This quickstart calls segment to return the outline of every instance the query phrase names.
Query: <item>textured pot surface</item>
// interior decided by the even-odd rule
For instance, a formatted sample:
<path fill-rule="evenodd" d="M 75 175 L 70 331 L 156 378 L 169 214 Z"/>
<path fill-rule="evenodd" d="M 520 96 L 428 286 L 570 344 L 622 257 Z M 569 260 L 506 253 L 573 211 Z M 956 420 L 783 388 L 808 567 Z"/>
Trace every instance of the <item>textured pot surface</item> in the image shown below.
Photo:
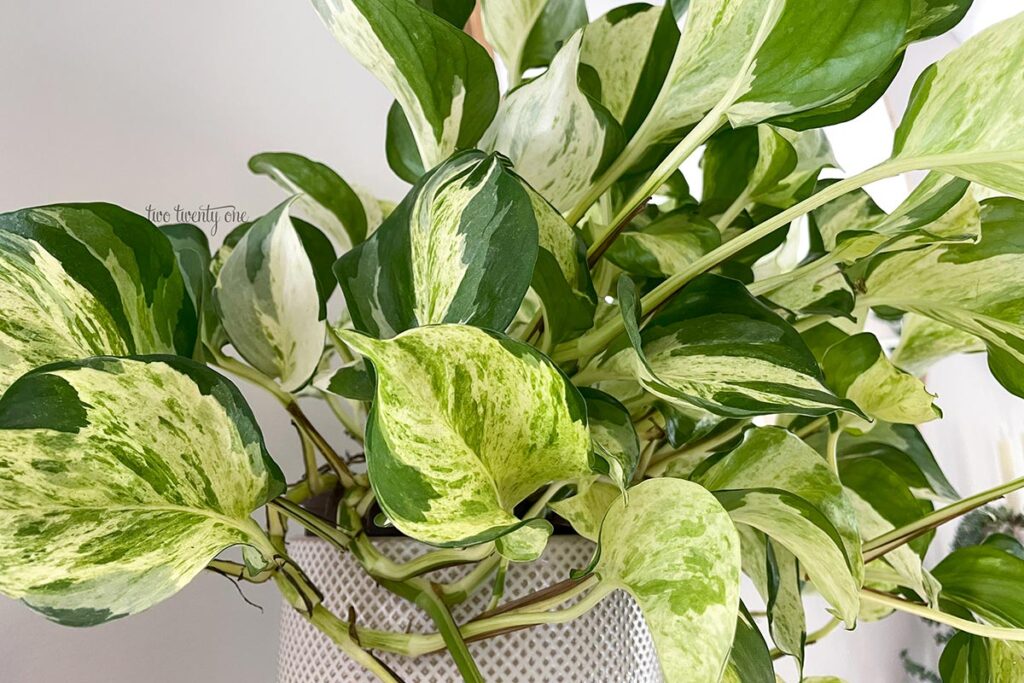
<path fill-rule="evenodd" d="M 469 644 L 484 679 L 498 683 L 660 683 L 661 679 L 651 639 L 635 602 L 624 592 L 614 593 L 585 615 L 567 624 L 544 625 Z M 339 615 L 347 615 L 349 605 L 354 606 L 361 625 L 372 628 L 425 633 L 435 630 L 426 614 L 378 586 L 349 555 L 342 555 L 320 539 L 304 539 L 291 540 L 288 552 L 323 592 L 326 606 Z M 283 611 L 279 660 L 279 683 L 371 683 L 375 678 L 350 661 L 332 642 L 286 605 Z M 570 570 L 585 566 L 592 556 L 593 544 L 574 536 L 553 536 L 541 560 L 528 564 L 511 564 L 508 573 L 504 601 L 512 600 L 568 577 Z M 413 659 L 387 653 L 376 653 L 409 683 L 456 683 L 462 680 L 448 654 L 439 653 Z M 406 561 L 425 552 L 426 546 L 407 539 L 380 539 L 377 544 L 381 551 L 396 561 Z M 491 591 L 486 587 L 452 611 L 459 622 L 466 621 L 486 608 Z M 431 579 L 447 581 L 463 576 L 468 568 L 457 566 L 430 574 Z"/>

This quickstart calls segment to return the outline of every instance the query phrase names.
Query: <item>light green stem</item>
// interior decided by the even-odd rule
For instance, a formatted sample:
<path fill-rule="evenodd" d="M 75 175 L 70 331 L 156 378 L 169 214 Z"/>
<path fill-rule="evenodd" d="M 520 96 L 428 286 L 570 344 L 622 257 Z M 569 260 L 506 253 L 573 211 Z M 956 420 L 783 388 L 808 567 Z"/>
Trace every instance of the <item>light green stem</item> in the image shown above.
<path fill-rule="evenodd" d="M 911 614 L 936 622 L 947 625 L 964 632 L 983 637 L 1007 641 L 1024 642 L 1024 629 L 999 627 L 982 624 L 962 618 L 887 594 L 865 588 L 860 591 L 861 600 Z"/>
<path fill-rule="evenodd" d="M 750 200 L 748 188 L 744 188 L 743 192 L 736 198 L 726 211 L 716 218 L 715 223 L 720 232 L 724 232 L 740 214 L 745 208 Z"/>

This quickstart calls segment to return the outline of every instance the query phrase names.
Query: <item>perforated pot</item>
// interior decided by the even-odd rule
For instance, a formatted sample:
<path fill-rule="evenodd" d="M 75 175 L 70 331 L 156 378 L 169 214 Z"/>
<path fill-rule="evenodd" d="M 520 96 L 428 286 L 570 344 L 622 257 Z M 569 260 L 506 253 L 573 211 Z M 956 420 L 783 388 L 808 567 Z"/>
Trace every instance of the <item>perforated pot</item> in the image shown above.
<path fill-rule="evenodd" d="M 544 625 L 469 644 L 484 679 L 496 683 L 656 683 L 662 682 L 650 636 L 636 603 L 624 592 L 615 592 L 579 619 L 565 624 Z M 339 615 L 347 615 L 349 604 L 356 608 L 360 625 L 371 628 L 424 633 L 435 631 L 428 617 L 418 609 L 377 585 L 349 555 L 341 555 L 323 540 L 306 538 L 289 542 L 289 553 L 323 592 L 326 606 Z M 358 683 L 375 681 L 373 676 L 351 661 L 326 637 L 285 604 L 282 616 L 278 683 Z M 593 544 L 574 536 L 553 536 L 541 560 L 527 564 L 511 564 L 507 575 L 505 600 L 511 600 L 567 578 L 571 569 L 585 567 L 593 552 Z M 444 653 L 409 658 L 388 653 L 376 653 L 409 683 L 455 683 L 462 680 L 452 660 Z M 381 551 L 396 561 L 407 561 L 425 552 L 425 545 L 403 538 L 385 538 L 376 542 Z M 485 588 L 453 610 L 456 620 L 467 620 L 485 609 L 491 592 Z M 468 568 L 458 567 L 435 572 L 429 577 L 445 582 L 462 576 Z"/>

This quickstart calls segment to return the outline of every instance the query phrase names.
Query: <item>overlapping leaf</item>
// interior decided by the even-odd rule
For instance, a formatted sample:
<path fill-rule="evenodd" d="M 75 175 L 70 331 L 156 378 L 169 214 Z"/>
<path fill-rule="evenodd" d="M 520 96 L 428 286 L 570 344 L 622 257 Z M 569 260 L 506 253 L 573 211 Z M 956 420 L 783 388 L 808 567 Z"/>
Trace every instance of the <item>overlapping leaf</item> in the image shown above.
<path fill-rule="evenodd" d="M 493 64 L 484 48 L 472 38 L 433 13 L 408 0 L 313 0 L 313 4 L 326 25 L 357 61 L 374 74 L 398 100 L 425 168 L 434 167 L 458 149 L 472 147 L 491 121 L 498 104 L 497 79 Z"/>
<path fill-rule="evenodd" d="M 623 232 L 607 251 L 607 259 L 629 273 L 646 277 L 667 277 L 677 272 L 720 245 L 722 240 L 720 231 L 712 223 L 688 211 L 682 210 L 661 215 L 648 225 Z"/>
<path fill-rule="evenodd" d="M 367 427 L 366 445 L 369 474 L 380 505 L 396 527 L 411 537 L 436 545 L 460 546 L 497 539 L 502 553 L 515 560 L 531 560 L 541 553 L 550 528 L 545 521 L 527 527 L 511 513 L 514 507 L 537 488 L 555 480 L 582 478 L 591 473 L 585 402 L 565 377 L 546 359 L 529 346 L 477 328 L 458 325 L 437 325 L 412 329 L 390 340 L 375 340 L 350 331 L 339 331 L 345 342 L 373 362 L 377 378 L 376 394 Z"/>
<path fill-rule="evenodd" d="M 170 241 L 148 220 L 109 204 L 66 204 L 27 209 L 0 215 L 0 291 L 4 322 L 0 329 L 0 392 L 27 370 L 47 363 L 96 355 L 142 353 L 174 353 L 191 356 L 195 347 L 197 332 L 196 309 L 180 271 Z"/>
<path fill-rule="evenodd" d="M 527 69 L 548 65 L 558 46 L 574 32 L 587 24 L 587 12 L 584 0 L 521 0 L 517 2 L 508 2 L 504 0 L 482 0 L 481 5 L 484 30 L 488 41 L 502 58 L 512 82 L 516 84 Z"/>
<path fill-rule="evenodd" d="M 592 388 L 582 388 L 580 392 L 586 403 L 588 418 L 588 426 L 592 439 L 594 452 L 603 463 L 606 475 L 624 490 L 634 476 L 640 456 L 640 444 L 629 412 L 618 400 L 607 394 Z"/>
<path fill-rule="evenodd" d="M 30 372 L 10 387 L 0 402 L 0 454 L 0 593 L 23 600 L 55 622 L 79 626 L 97 624 L 144 610 L 178 591 L 224 548 L 238 544 L 252 545 L 269 557 L 274 551 L 249 514 L 284 489 L 282 474 L 267 455 L 257 423 L 237 390 L 219 375 L 190 361 L 166 355 L 120 359 L 103 357 L 52 365 Z"/>
<path fill-rule="evenodd" d="M 740 547 L 735 527 L 719 503 L 701 486 L 681 480 L 653 478 L 629 490 L 628 502 L 622 497 L 609 508 L 601 530 L 601 554 L 596 570 L 604 585 L 627 590 L 636 599 L 644 615 L 666 680 L 718 681 L 727 664 L 734 638 L 739 600 Z"/>

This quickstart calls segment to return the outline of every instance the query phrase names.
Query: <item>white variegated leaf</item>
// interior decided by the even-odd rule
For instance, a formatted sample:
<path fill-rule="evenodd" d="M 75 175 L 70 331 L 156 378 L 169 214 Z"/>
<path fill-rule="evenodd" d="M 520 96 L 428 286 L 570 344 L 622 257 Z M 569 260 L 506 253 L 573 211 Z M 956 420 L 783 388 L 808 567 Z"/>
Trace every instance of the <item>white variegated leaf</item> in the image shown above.
<path fill-rule="evenodd" d="M 607 257 L 611 262 L 630 273 L 646 277 L 667 277 L 681 270 L 720 245 L 722 240 L 721 232 L 710 222 L 684 210 L 663 215 L 642 228 L 623 232 L 608 250 Z"/>
<path fill-rule="evenodd" d="M 285 391 L 296 391 L 314 374 L 322 356 L 326 335 L 325 315 L 313 265 L 287 212 L 294 200 L 290 198 L 253 224 L 230 253 L 219 272 L 213 294 L 216 306 L 227 337 L 247 362 L 267 376 L 278 380 Z"/>
<path fill-rule="evenodd" d="M 213 371 L 187 360 L 167 355 L 122 359 L 103 357 L 52 365 L 30 372 L 11 386 L 0 402 L 0 559 L 0 593 L 23 600 L 55 622 L 79 626 L 97 624 L 144 610 L 180 590 L 221 550 L 236 544 L 252 545 L 269 558 L 275 551 L 249 514 L 284 489 L 283 478 L 265 450 L 259 428 L 238 390 Z"/>
<path fill-rule="evenodd" d="M 499 152 L 510 158 L 517 173 L 561 212 L 567 212 L 586 194 L 609 154 L 617 152 L 622 139 L 616 121 L 603 108 L 580 89 L 578 82 L 581 42 L 584 34 L 580 30 L 563 46 L 545 73 L 509 94 L 502 103 L 493 122 L 479 144 L 483 150 Z"/>
<path fill-rule="evenodd" d="M 557 46 L 575 31 L 587 23 L 587 14 L 584 0 L 518 0 L 512 3 L 505 0 L 483 0 L 480 4 L 485 37 L 503 61 L 512 83 L 517 83 L 525 70 L 546 65 Z"/>
<path fill-rule="evenodd" d="M 1024 56 L 1024 12 L 993 26 L 975 36 L 926 70 L 916 84 L 906 113 L 896 135 L 893 159 L 902 168 L 930 168 L 971 180 L 1004 193 L 1024 199 L 1024 138 L 1021 127 L 1024 116 L 1024 70 L 1018 68 Z"/>
<path fill-rule="evenodd" d="M 313 0 L 313 4 L 324 23 L 357 60 L 380 80 L 396 98 L 407 119 L 425 168 L 434 167 L 458 149 L 472 147 L 491 121 L 498 103 L 497 79 L 492 62 L 483 47 L 472 38 L 433 13 L 408 0 Z"/>
<path fill-rule="evenodd" d="M 627 487 L 634 476 L 640 457 L 640 444 L 630 413 L 618 400 L 607 394 L 592 388 L 584 387 L 580 391 L 586 403 L 589 429 L 595 454 L 604 464 L 607 476 L 623 490 Z"/>
<path fill-rule="evenodd" d="M 597 542 L 604 517 L 610 506 L 620 497 L 622 490 L 617 486 L 601 481 L 594 477 L 580 482 L 574 496 L 548 504 L 551 509 L 570 523 L 577 534 L 589 540 Z"/>
<path fill-rule="evenodd" d="M 851 628 L 855 622 L 859 607 L 858 590 L 863 581 L 863 565 L 860 536 L 854 511 L 836 475 L 821 456 L 790 432 L 777 428 L 763 427 L 746 431 L 743 443 L 699 477 L 700 483 L 717 494 L 735 520 L 760 530 L 794 554 L 816 587 Z"/>
<path fill-rule="evenodd" d="M 437 325 L 412 329 L 389 340 L 376 340 L 351 331 L 338 331 L 343 340 L 373 363 L 378 381 L 367 428 L 366 446 L 369 475 L 379 503 L 394 525 L 409 536 L 436 545 L 457 547 L 496 539 L 502 552 L 514 560 L 529 560 L 539 555 L 548 536 L 544 528 L 527 527 L 511 512 L 516 505 L 540 487 L 553 481 L 579 479 L 590 474 L 590 445 L 584 400 L 555 366 L 529 346 L 477 328 L 458 325 Z"/>
<path fill-rule="evenodd" d="M 958 353 L 965 353 L 985 351 L 984 342 L 979 338 L 950 326 L 920 315 L 909 313 L 903 317 L 899 344 L 895 350 L 892 359 L 894 364 L 901 368 L 918 375 L 923 374 L 932 364 L 945 357 Z"/>
<path fill-rule="evenodd" d="M 621 497 L 608 509 L 601 531 L 600 557 L 595 570 L 601 578 L 601 588 L 621 588 L 631 593 L 639 605 L 652 635 L 665 681 L 718 681 L 725 669 L 734 638 L 739 601 L 740 545 L 737 532 L 726 512 L 710 493 L 697 484 L 677 479 L 651 479 L 631 488 L 627 498 Z"/>
<path fill-rule="evenodd" d="M 27 370 L 47 363 L 90 356 L 141 353 L 173 353 L 192 355 L 196 340 L 196 312 L 168 238 L 146 219 L 109 204 L 72 204 L 33 208 L 0 215 L 0 296 L 4 321 L 0 328 L 0 393 Z"/>
<path fill-rule="evenodd" d="M 834 156 L 828 139 L 823 130 L 794 131 L 782 128 L 775 128 L 777 132 L 789 142 L 796 155 L 796 164 L 786 176 L 758 193 L 753 197 L 757 203 L 778 208 L 787 208 L 811 193 L 820 172 L 826 168 L 838 168 L 838 163 Z"/>

